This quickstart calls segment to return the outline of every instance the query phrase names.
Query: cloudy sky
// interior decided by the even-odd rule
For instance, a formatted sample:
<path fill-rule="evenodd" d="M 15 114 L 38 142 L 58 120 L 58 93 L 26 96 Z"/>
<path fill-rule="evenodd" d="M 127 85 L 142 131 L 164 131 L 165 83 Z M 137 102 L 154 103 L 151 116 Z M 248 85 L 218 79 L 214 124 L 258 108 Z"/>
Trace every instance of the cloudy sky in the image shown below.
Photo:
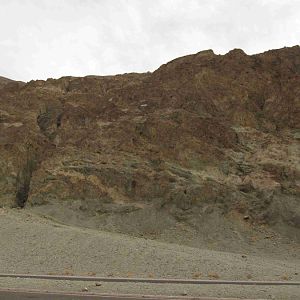
<path fill-rule="evenodd" d="M 92 74 L 103 75 L 130 72 L 153 71 L 162 64 L 174 58 L 206 49 L 212 49 L 218 54 L 223 54 L 234 48 L 242 48 L 248 55 L 271 49 L 300 44 L 300 0 L 294 0 L 0 0 L 0 75 L 18 80 L 28 81 L 34 79 L 56 78 L 67 75 L 82 76 Z"/>

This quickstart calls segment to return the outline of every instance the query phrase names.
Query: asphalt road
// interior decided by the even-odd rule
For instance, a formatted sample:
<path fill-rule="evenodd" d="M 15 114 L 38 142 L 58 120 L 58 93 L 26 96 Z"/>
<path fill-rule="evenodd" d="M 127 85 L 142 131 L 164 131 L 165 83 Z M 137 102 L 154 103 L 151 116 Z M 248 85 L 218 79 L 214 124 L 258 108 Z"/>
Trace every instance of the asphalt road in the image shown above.
<path fill-rule="evenodd" d="M 105 295 L 85 293 L 71 293 L 57 292 L 35 291 L 16 290 L 8 289 L 0 289 L 0 300 L 33 300 L 31 299 L 42 300 L 88 300 L 88 299 L 95 300 L 97 299 L 102 300 L 160 300 L 158 299 L 169 300 L 173 299 L 180 300 L 238 300 L 240 299 L 226 298 L 212 298 L 192 297 L 158 296 L 134 295 Z"/>

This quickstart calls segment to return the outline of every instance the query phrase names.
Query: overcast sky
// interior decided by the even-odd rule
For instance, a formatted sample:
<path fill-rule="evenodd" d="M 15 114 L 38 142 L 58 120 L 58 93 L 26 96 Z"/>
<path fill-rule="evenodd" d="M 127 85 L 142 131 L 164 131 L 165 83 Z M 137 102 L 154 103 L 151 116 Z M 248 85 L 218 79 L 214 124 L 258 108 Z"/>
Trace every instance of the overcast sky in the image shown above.
<path fill-rule="evenodd" d="M 130 72 L 138 72 L 153 71 L 161 65 L 174 58 L 212 48 L 216 54 L 223 54 L 234 48 L 241 48 L 248 54 L 262 52 L 266 50 L 299 44 L 300 36 L 300 0 L 294 0 L 0 0 L 0 76 L 26 81 L 33 79 L 57 78 L 65 75 L 82 76 L 91 74 L 102 75 Z"/>

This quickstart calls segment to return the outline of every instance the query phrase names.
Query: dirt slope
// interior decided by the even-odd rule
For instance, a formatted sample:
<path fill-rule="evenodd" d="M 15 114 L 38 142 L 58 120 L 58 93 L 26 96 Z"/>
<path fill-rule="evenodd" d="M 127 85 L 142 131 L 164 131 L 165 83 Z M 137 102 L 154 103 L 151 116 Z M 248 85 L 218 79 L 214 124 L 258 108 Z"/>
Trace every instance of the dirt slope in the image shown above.
<path fill-rule="evenodd" d="M 282 244 L 279 248 L 277 258 L 265 256 L 261 253 L 252 255 L 245 252 L 237 254 L 226 252 L 221 252 L 178 245 L 163 243 L 142 238 L 133 238 L 126 235 L 73 227 L 60 224 L 36 216 L 25 210 L 6 210 L 0 209 L 0 270 L 4 273 L 54 274 L 125 277 L 207 279 L 240 280 L 286 280 L 299 281 L 299 256 L 295 257 L 296 251 L 295 244 L 291 243 Z M 100 286 L 96 286 L 94 282 L 70 282 L 0 278 L 0 288 L 15 288 L 80 291 L 86 286 L 90 292 L 107 293 L 113 293 L 181 295 L 185 293 L 190 296 L 260 299 L 298 300 L 300 287 L 286 286 L 273 287 L 267 286 L 230 286 L 226 285 L 210 286 L 175 285 L 119 284 L 104 283 Z M 273 244 L 273 240 L 267 240 L 268 244 Z"/>
<path fill-rule="evenodd" d="M 180 224 L 187 226 L 207 237 L 222 239 L 222 234 L 231 235 L 235 232 L 242 232 L 244 227 L 255 228 L 266 225 L 285 236 L 299 240 L 300 216 L 300 146 L 300 47 L 296 46 L 249 56 L 237 48 L 224 55 L 216 55 L 210 50 L 173 60 L 152 73 L 109 76 L 65 77 L 56 80 L 34 81 L 27 83 L 11 82 L 0 87 L 0 204 L 4 206 L 18 206 L 33 209 L 52 216 L 64 222 L 146 235 L 162 235 Z M 211 225 L 203 232 L 205 224 Z"/>

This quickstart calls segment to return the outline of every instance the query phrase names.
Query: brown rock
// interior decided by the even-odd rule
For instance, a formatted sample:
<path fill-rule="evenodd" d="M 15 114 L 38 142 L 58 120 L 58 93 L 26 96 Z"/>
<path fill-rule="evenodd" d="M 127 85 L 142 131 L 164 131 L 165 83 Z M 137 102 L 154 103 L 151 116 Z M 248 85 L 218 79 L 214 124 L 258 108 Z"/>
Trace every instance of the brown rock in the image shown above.
<path fill-rule="evenodd" d="M 172 226 L 179 221 L 196 226 L 203 212 L 209 208 L 210 215 L 217 214 L 222 218 L 232 212 L 247 213 L 252 222 L 272 224 L 281 223 L 300 229 L 299 143 L 300 117 L 299 113 L 300 97 L 300 48 L 296 46 L 249 56 L 237 48 L 225 55 L 215 55 L 211 50 L 173 60 L 151 73 L 139 74 L 135 73 L 113 76 L 88 76 L 83 78 L 67 77 L 34 81 L 24 84 L 0 78 L 0 206 L 38 207 L 46 212 L 49 205 L 58 219 L 69 220 L 59 213 L 63 209 L 75 214 L 96 217 L 103 225 L 107 216 L 120 230 L 158 233 L 162 227 Z M 126 223 L 129 215 L 134 219 L 131 223 Z"/>

